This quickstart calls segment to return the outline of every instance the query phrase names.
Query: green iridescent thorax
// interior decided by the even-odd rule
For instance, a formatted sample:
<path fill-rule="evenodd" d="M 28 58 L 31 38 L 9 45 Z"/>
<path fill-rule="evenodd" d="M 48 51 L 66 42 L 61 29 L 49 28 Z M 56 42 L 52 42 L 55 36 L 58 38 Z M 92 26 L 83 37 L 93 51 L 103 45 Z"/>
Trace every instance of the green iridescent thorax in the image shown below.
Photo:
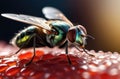
<path fill-rule="evenodd" d="M 16 45 L 19 47 L 23 46 L 23 44 L 25 44 L 24 47 L 30 47 L 30 43 L 31 44 L 31 45 L 32 47 L 32 43 L 31 43 L 30 42 L 33 37 L 33 35 L 36 31 L 36 28 L 34 27 L 30 27 L 20 32 L 16 37 Z M 29 44 L 29 45 L 28 46 L 28 44 Z"/>
<path fill-rule="evenodd" d="M 51 22 L 50 26 L 52 26 L 52 30 L 58 33 L 56 34 L 52 34 L 48 36 L 49 40 L 48 40 L 52 46 L 64 44 L 62 43 L 65 42 L 66 38 L 66 33 L 67 35 L 68 30 L 70 27 L 71 26 L 67 23 L 63 21 L 54 21 L 52 22 Z"/>

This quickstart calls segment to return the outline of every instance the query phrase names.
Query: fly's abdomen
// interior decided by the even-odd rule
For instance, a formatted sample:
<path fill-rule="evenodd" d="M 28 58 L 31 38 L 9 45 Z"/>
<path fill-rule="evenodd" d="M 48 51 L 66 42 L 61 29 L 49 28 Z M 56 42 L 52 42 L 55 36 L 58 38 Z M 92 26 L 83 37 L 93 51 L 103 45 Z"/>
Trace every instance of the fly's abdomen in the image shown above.
<path fill-rule="evenodd" d="M 11 42 L 12 44 L 20 48 L 23 47 L 21 48 L 26 48 L 33 47 L 33 43 L 35 43 L 35 47 L 41 47 L 46 46 L 51 47 L 51 45 L 47 42 L 46 37 L 46 35 L 43 31 L 43 30 L 35 26 L 31 26 L 23 30 L 18 34 L 17 33 L 17 37 L 16 35 Z M 34 38 L 35 36 L 36 40 L 34 42 Z"/>
<path fill-rule="evenodd" d="M 32 26 L 30 27 L 29 27 L 20 32 L 15 38 L 15 42 L 16 46 L 25 48 L 30 47 L 34 46 L 33 45 L 33 40 L 35 33 L 36 35 L 37 29 L 37 28 Z"/>

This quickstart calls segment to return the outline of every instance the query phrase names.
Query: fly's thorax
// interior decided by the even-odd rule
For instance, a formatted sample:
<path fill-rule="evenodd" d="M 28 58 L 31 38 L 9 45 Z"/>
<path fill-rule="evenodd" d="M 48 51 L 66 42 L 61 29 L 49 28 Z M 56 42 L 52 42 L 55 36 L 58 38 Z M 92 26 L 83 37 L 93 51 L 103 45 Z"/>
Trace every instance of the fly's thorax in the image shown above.
<path fill-rule="evenodd" d="M 25 30 L 20 31 L 20 33 L 19 33 L 12 39 L 11 43 L 16 46 L 18 47 L 22 47 L 25 48 L 33 46 L 33 41 L 32 43 L 33 39 L 33 35 L 38 32 L 38 30 L 37 32 L 38 28 L 34 26 L 30 26 L 30 27 L 23 29 Z"/>
<path fill-rule="evenodd" d="M 68 31 L 68 30 L 70 27 L 71 26 L 67 23 L 63 21 L 54 21 L 50 23 L 51 29 L 52 27 L 53 34 L 48 35 L 47 37 L 47 41 L 53 46 L 59 45 L 59 46 L 63 44 L 66 40 L 66 35 Z"/>
<path fill-rule="evenodd" d="M 68 30 L 67 36 L 67 40 L 68 38 L 69 42 L 82 46 L 85 46 L 86 42 L 86 37 L 87 33 L 85 28 L 83 26 L 79 25 L 72 27 Z"/>

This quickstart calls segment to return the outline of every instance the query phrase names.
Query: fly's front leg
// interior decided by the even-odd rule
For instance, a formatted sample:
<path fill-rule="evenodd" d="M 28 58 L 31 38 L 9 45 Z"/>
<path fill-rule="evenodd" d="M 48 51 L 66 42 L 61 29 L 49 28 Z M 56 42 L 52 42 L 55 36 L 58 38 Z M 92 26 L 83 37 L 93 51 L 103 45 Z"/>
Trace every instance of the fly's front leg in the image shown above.
<path fill-rule="evenodd" d="M 88 53 L 85 49 L 86 48 L 81 48 L 84 50 L 82 51 L 81 51 L 79 47 L 75 45 L 74 44 L 75 47 L 78 51 L 83 52 L 83 51 L 87 54 L 93 57 L 96 57 L 92 54 Z"/>
<path fill-rule="evenodd" d="M 71 65 L 72 63 L 68 54 L 68 42 L 67 40 L 65 47 L 65 52 L 67 56 L 68 63 Z"/>

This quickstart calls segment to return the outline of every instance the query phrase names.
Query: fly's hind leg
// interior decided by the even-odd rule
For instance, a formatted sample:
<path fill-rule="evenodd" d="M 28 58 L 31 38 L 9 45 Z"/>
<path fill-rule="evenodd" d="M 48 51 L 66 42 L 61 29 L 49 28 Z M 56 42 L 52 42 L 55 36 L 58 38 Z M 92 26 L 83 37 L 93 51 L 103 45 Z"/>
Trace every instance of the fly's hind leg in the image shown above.
<path fill-rule="evenodd" d="M 25 64 L 25 66 L 27 66 L 32 63 L 33 60 L 35 56 L 35 51 L 36 53 L 35 49 L 36 45 L 36 34 L 34 34 L 33 37 L 33 55 L 31 59 L 28 63 Z"/>
<path fill-rule="evenodd" d="M 22 44 L 19 48 L 15 53 L 11 55 L 5 56 L 7 58 L 15 55 L 19 53 L 24 47 L 28 42 L 29 44 L 30 39 L 34 36 L 33 34 L 30 38 L 29 40 L 28 38 L 28 41 Z"/>

